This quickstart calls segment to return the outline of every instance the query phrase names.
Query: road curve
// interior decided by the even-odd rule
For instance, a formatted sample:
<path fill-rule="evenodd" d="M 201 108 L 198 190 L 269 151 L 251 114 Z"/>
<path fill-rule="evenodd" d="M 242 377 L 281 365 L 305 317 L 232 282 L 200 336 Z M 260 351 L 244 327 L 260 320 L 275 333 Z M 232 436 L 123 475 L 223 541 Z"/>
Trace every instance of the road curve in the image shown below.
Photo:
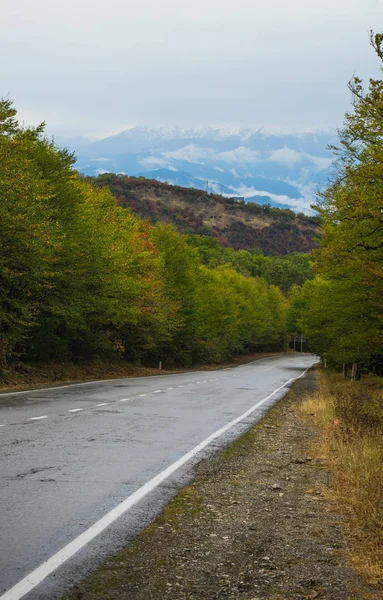
<path fill-rule="evenodd" d="M 11 394 L 0 394 L 0 441 L 1 447 L 0 482 L 0 600 L 61 598 L 65 590 L 129 540 L 156 515 L 190 476 L 194 463 L 245 432 L 285 393 L 289 384 L 317 361 L 316 357 L 308 354 L 289 354 L 260 360 L 241 367 L 154 377 L 116 380 Z"/>

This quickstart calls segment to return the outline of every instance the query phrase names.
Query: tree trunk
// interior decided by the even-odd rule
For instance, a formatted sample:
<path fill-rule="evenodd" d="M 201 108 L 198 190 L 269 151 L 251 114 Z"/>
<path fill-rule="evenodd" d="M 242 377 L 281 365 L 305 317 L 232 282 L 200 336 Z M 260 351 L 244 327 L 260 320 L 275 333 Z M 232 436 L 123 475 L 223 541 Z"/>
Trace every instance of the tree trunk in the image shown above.
<path fill-rule="evenodd" d="M 347 378 L 348 374 L 348 367 L 347 363 L 343 363 L 343 368 L 342 370 L 344 379 L 345 378 Z"/>
<path fill-rule="evenodd" d="M 352 381 L 359 381 L 361 378 L 361 365 L 359 361 L 354 361 L 352 365 L 351 378 Z"/>
<path fill-rule="evenodd" d="M 4 338 L 0 338 L 0 367 L 5 367 L 7 363 L 7 361 L 8 341 Z"/>

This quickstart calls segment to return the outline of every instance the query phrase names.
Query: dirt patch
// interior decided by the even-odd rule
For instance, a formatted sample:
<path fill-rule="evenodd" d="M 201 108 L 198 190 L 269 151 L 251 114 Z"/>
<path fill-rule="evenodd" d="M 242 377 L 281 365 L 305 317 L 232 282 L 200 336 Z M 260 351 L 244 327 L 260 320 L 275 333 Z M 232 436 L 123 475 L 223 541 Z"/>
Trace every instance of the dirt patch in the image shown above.
<path fill-rule="evenodd" d="M 300 599 L 357 600 L 382 597 L 381 591 L 365 585 L 347 563 L 347 546 L 342 531 L 343 519 L 321 492 L 330 479 L 319 463 L 308 455 L 317 434 L 300 417 L 294 406 L 316 387 L 315 373 L 311 372 L 307 377 L 297 381 L 289 395 L 272 410 L 261 423 L 229 448 L 199 465 L 194 483 L 183 489 L 155 522 L 143 531 L 134 542 L 110 559 L 86 581 L 68 596 L 67 600 L 98 600 L 102 599 L 125 600 L 275 600 Z"/>
<path fill-rule="evenodd" d="M 63 363 L 12 363 L 4 369 L 0 369 L 0 392 L 21 391 L 19 390 L 49 387 L 57 385 L 107 379 L 165 375 L 175 373 L 215 370 L 246 364 L 264 357 L 279 355 L 283 353 L 259 353 L 235 357 L 224 363 L 209 365 L 198 365 L 190 369 L 182 368 L 164 369 L 160 372 L 158 368 L 141 367 L 117 360 L 90 361 L 76 364 L 67 362 Z"/>

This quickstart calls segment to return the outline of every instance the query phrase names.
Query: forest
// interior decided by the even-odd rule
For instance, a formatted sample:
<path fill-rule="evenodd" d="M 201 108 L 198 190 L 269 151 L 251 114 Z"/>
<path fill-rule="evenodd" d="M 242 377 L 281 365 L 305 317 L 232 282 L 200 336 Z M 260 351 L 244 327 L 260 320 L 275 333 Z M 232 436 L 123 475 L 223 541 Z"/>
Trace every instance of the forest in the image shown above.
<path fill-rule="evenodd" d="M 13 360 L 38 361 L 74 361 L 116 357 L 139 364 L 156 365 L 160 360 L 169 365 L 189 366 L 195 364 L 219 362 L 241 353 L 285 349 L 289 335 L 303 334 L 308 338 L 310 350 L 319 354 L 325 363 L 359 380 L 362 367 L 380 374 L 383 362 L 382 310 L 383 306 L 383 81 L 370 79 L 366 90 L 357 76 L 349 84 L 353 100 L 351 112 L 346 113 L 343 127 L 339 131 L 339 146 L 333 148 L 335 157 L 332 182 L 318 197 L 315 217 L 306 217 L 272 209 L 274 219 L 316 228 L 320 220 L 322 233 L 312 253 L 293 252 L 282 256 L 265 256 L 259 247 L 249 249 L 230 247 L 207 229 L 180 232 L 176 223 L 136 215 L 128 204 L 121 201 L 122 190 L 128 198 L 131 181 L 109 174 L 93 180 L 75 172 L 75 156 L 44 136 L 44 124 L 34 128 L 21 126 L 11 100 L 0 100 L 0 281 L 0 365 Z M 370 39 L 378 58 L 383 61 L 383 35 L 377 34 Z M 192 189 L 185 193 L 192 204 L 201 203 L 201 191 Z M 173 193 L 168 185 L 155 182 L 157 196 Z M 269 212 L 267 208 L 253 206 L 241 209 L 260 215 Z M 229 205 L 234 201 L 209 198 L 214 205 Z M 148 182 L 139 180 L 147 188 Z"/>
<path fill-rule="evenodd" d="M 22 127 L 17 120 L 17 112 L 10 100 L 1 100 L 0 105 L 0 224 L 1 232 L 0 265 L 0 360 L 2 367 L 11 360 L 38 361 L 76 361 L 115 357 L 141 364 L 191 365 L 206 362 L 218 362 L 243 352 L 283 349 L 286 339 L 285 328 L 286 294 L 293 284 L 311 277 L 308 255 L 293 255 L 281 258 L 264 257 L 260 252 L 238 251 L 222 247 L 215 238 L 182 235 L 170 224 L 159 223 L 152 224 L 139 218 L 128 208 L 119 206 L 109 189 L 97 185 L 78 174 L 74 168 L 75 158 L 69 151 L 60 148 L 44 136 L 44 125 L 34 128 Z"/>

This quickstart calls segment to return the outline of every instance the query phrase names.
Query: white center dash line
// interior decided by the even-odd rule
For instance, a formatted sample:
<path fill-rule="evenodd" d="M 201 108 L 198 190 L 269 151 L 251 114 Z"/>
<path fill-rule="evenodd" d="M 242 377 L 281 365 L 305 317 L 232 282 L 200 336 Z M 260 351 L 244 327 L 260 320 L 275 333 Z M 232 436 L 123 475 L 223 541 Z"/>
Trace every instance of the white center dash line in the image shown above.
<path fill-rule="evenodd" d="M 145 393 L 141 394 L 140 393 L 139 397 L 144 397 L 148 395 Z"/>
<path fill-rule="evenodd" d="M 151 393 L 160 393 L 163 391 L 161 390 L 156 390 Z"/>
<path fill-rule="evenodd" d="M 106 406 L 109 404 L 107 403 L 100 403 L 95 406 L 99 407 Z"/>
<path fill-rule="evenodd" d="M 167 390 L 172 390 L 175 388 L 171 387 L 168 387 Z"/>
<path fill-rule="evenodd" d="M 74 408 L 76 409 L 71 409 L 67 411 L 70 413 L 74 413 L 78 412 L 83 411 L 83 408 Z"/>
<path fill-rule="evenodd" d="M 44 416 L 32 417 L 28 419 L 30 420 L 40 420 L 48 418 L 47 415 L 42 415 Z"/>
<path fill-rule="evenodd" d="M 121 402 L 125 402 L 130 400 L 130 398 L 125 398 L 118 400 Z"/>

